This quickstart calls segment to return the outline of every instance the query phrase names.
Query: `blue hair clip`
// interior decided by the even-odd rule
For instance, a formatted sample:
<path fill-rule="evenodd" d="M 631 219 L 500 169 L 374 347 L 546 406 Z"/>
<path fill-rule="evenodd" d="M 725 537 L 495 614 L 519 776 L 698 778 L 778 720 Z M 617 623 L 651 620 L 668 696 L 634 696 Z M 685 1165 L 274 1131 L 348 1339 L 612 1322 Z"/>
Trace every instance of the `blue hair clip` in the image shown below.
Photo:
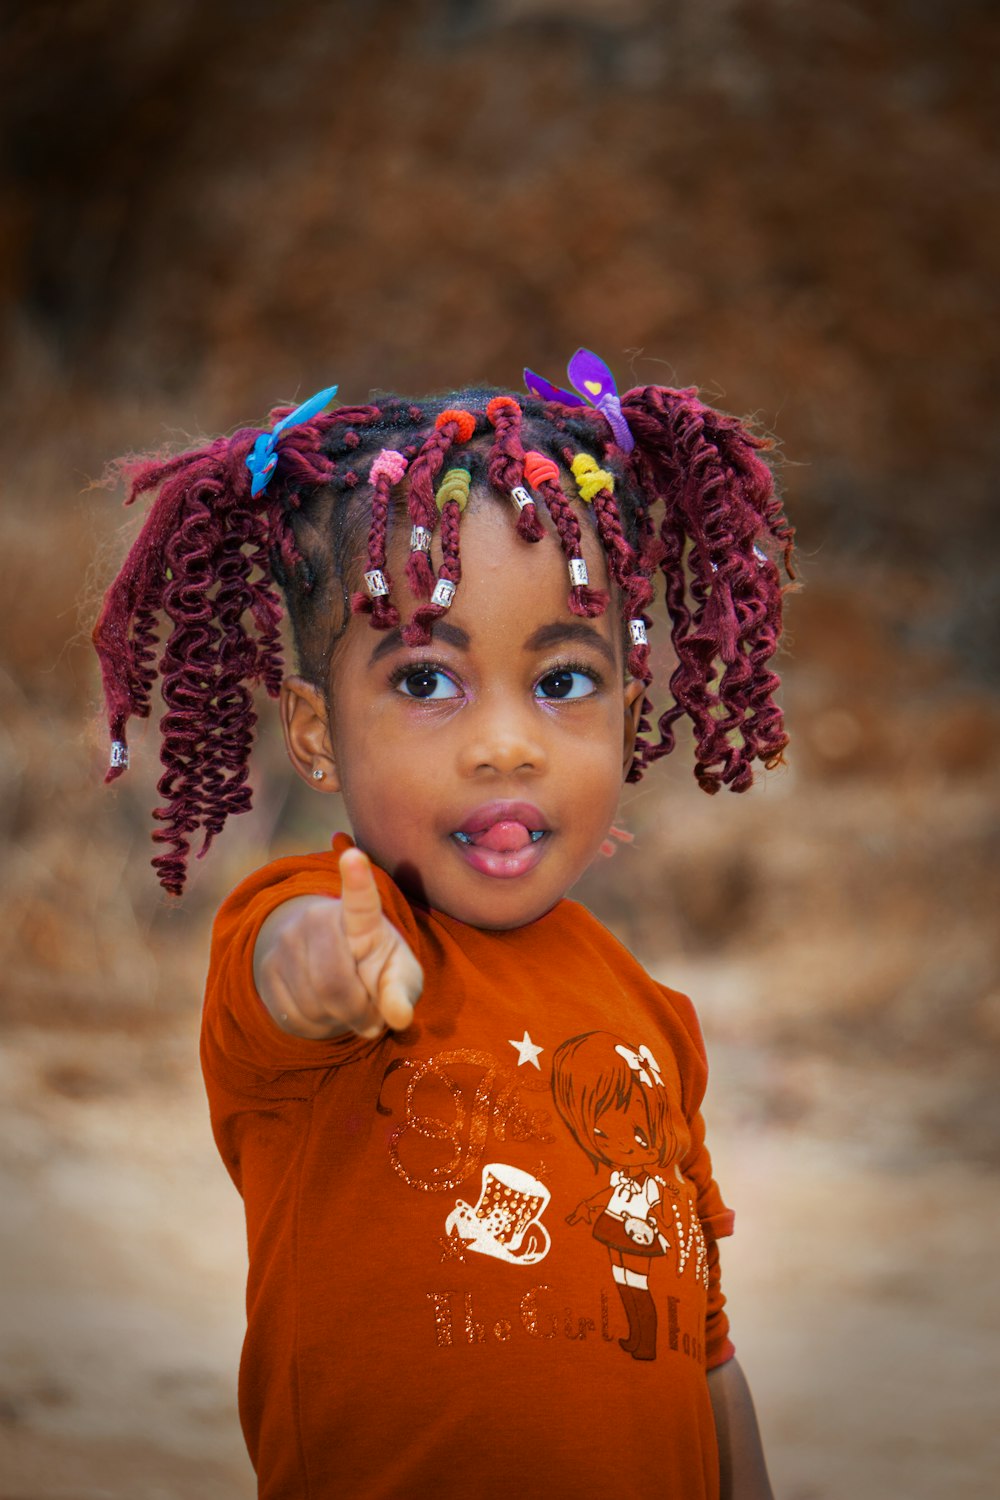
<path fill-rule="evenodd" d="M 266 488 L 277 466 L 278 457 L 276 447 L 278 437 L 288 428 L 306 422 L 321 412 L 338 392 L 338 386 L 334 385 L 317 393 L 278 422 L 270 431 L 260 433 L 245 463 L 252 474 L 251 495 L 256 496 Z"/>
<path fill-rule="evenodd" d="M 608 366 L 594 353 L 581 348 L 577 350 L 568 365 L 568 375 L 577 395 L 557 387 L 528 369 L 524 370 L 525 385 L 529 392 L 546 401 L 552 401 L 575 407 L 591 405 L 604 415 L 611 428 L 618 446 L 626 453 L 630 453 L 636 444 L 623 413 L 614 378 Z"/>

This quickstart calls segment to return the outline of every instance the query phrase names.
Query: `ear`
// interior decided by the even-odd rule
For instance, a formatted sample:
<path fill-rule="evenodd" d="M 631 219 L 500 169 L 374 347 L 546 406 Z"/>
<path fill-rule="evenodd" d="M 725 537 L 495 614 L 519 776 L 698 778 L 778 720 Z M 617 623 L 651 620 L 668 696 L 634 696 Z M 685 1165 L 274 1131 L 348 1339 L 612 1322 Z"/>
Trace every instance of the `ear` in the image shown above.
<path fill-rule="evenodd" d="M 639 679 L 630 677 L 625 683 L 624 696 L 623 778 L 627 773 L 632 762 L 645 693 L 645 684 Z"/>
<path fill-rule="evenodd" d="M 280 692 L 279 709 L 287 752 L 296 772 L 312 789 L 324 792 L 337 792 L 340 787 L 330 734 L 326 701 L 320 689 L 303 678 L 291 676 L 283 679 Z M 317 771 L 323 771 L 323 777 L 314 776 Z"/>

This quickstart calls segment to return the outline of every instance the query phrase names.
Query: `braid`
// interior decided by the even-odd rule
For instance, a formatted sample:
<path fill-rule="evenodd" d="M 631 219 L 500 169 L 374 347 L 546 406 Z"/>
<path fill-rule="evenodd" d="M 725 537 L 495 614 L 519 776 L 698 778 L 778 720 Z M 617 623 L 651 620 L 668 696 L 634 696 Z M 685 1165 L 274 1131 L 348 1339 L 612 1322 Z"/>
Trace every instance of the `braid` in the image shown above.
<path fill-rule="evenodd" d="M 592 455 L 563 448 L 563 460 L 573 474 L 582 499 L 591 505 L 611 576 L 620 587 L 623 619 L 629 624 L 630 636 L 627 664 L 630 675 L 646 682 L 650 681 L 648 631 L 653 621 L 644 611 L 653 598 L 653 588 L 639 556 L 626 538 L 614 493 L 614 478 L 609 472 L 600 469 Z M 640 624 L 641 631 L 634 630 Z"/>
<path fill-rule="evenodd" d="M 368 569 L 365 575 L 367 592 L 357 591 L 350 600 L 353 613 L 370 613 L 372 625 L 379 629 L 395 628 L 400 622 L 399 612 L 388 600 L 392 585 L 391 576 L 385 568 L 388 513 L 391 489 L 402 479 L 407 467 L 407 460 L 396 450 L 383 449 L 370 467 L 369 477 L 374 486 L 371 510 L 371 523 L 368 540 Z"/>
<path fill-rule="evenodd" d="M 517 531 L 526 542 L 538 542 L 544 535 L 534 502 L 523 488 L 525 454 L 521 439 L 522 411 L 519 402 L 510 397 L 494 397 L 487 405 L 486 414 L 496 433 L 488 464 L 488 478 L 492 487 L 501 492 L 507 489 L 519 507 Z"/>
<path fill-rule="evenodd" d="M 603 613 L 609 597 L 606 591 L 593 589 L 588 586 L 586 566 L 583 562 L 581 550 L 581 531 L 575 512 L 561 488 L 557 463 L 538 452 L 533 451 L 526 454 L 525 471 L 530 483 L 542 496 L 555 527 L 570 570 L 572 584 L 568 600 L 569 609 L 579 616 L 594 617 Z M 580 573 L 581 581 L 577 582 L 573 576 Z"/>
<path fill-rule="evenodd" d="M 468 412 L 449 409 L 441 412 L 436 419 L 435 426 L 413 459 L 410 468 L 409 513 L 414 525 L 432 534 L 436 526 L 438 511 L 434 497 L 434 481 L 441 469 L 446 455 L 457 439 L 464 443 L 470 441 L 475 429 L 475 418 Z M 414 596 L 426 598 L 431 594 L 435 581 L 428 557 L 423 551 L 412 550 L 406 566 L 406 574 Z"/>
<path fill-rule="evenodd" d="M 467 504 L 471 483 L 471 475 L 469 469 L 456 467 L 447 472 L 436 494 L 435 503 L 441 517 L 442 562 L 430 602 L 417 608 L 402 633 L 404 641 L 412 647 L 430 644 L 432 623 L 448 610 L 461 578 L 459 527 L 461 513 Z"/>

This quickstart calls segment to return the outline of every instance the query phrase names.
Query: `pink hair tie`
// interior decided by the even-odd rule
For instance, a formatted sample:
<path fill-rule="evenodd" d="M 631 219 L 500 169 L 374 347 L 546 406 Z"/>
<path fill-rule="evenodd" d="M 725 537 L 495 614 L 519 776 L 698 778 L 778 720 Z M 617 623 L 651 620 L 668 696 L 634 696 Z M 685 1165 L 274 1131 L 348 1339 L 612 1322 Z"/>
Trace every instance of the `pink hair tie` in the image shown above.
<path fill-rule="evenodd" d="M 558 465 L 550 458 L 534 450 L 530 450 L 525 453 L 524 462 L 524 472 L 529 484 L 534 488 L 547 481 L 558 482 L 559 474 Z"/>
<path fill-rule="evenodd" d="M 396 450 L 382 449 L 373 462 L 369 474 L 370 483 L 375 484 L 380 477 L 387 477 L 392 485 L 399 483 L 406 471 L 409 463 L 402 454 Z"/>

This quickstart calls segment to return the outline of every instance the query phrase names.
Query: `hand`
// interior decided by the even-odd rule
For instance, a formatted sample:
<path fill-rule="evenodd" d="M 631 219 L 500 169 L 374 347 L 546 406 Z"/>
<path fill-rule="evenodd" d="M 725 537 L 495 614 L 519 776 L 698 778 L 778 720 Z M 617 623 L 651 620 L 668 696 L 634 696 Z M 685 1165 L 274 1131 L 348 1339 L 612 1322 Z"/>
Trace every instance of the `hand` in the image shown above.
<path fill-rule="evenodd" d="M 255 946 L 254 977 L 259 994 L 277 1023 L 288 1033 L 312 1039 L 328 1039 L 347 1032 L 374 1039 L 387 1027 L 401 1031 L 410 1025 L 423 983 L 422 969 L 406 941 L 384 915 L 369 860 L 361 850 L 349 849 L 340 858 L 342 897 L 308 896 L 294 898 L 276 909 L 263 924 Z"/>
<path fill-rule="evenodd" d="M 582 1222 L 589 1224 L 592 1222 L 593 1212 L 589 1201 L 583 1200 L 566 1218 L 566 1224 L 573 1225 Z"/>

